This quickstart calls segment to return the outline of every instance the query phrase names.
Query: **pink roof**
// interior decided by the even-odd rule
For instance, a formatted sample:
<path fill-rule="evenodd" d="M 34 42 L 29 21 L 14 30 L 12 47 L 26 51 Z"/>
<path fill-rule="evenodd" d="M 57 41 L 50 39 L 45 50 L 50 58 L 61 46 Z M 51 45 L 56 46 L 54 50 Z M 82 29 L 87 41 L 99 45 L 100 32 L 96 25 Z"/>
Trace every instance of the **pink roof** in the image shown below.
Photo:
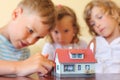
<path fill-rule="evenodd" d="M 58 55 L 59 62 L 62 63 L 95 63 L 96 61 L 94 57 L 94 55 L 90 49 L 56 49 L 56 53 L 54 54 Z M 69 53 L 74 53 L 78 54 L 79 53 L 83 53 L 84 55 L 84 59 L 71 59 Z"/>

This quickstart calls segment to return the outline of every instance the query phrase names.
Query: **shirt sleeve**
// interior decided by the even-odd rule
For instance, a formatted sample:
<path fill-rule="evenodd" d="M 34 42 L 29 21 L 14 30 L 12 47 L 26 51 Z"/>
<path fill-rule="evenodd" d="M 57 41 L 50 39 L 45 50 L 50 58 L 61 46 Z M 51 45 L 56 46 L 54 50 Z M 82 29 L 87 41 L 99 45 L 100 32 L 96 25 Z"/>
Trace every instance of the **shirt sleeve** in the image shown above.
<path fill-rule="evenodd" d="M 28 48 L 24 48 L 20 51 L 22 51 L 21 55 L 22 54 L 20 58 L 20 60 L 24 60 L 30 57 L 30 49 Z"/>
<path fill-rule="evenodd" d="M 86 41 L 82 40 L 80 40 L 80 48 L 83 49 L 87 48 L 88 45 Z"/>
<path fill-rule="evenodd" d="M 47 43 L 43 46 L 42 53 L 44 55 L 48 54 L 49 55 L 48 59 L 53 60 L 54 60 L 54 55 L 55 51 L 53 45 L 51 43 Z"/>

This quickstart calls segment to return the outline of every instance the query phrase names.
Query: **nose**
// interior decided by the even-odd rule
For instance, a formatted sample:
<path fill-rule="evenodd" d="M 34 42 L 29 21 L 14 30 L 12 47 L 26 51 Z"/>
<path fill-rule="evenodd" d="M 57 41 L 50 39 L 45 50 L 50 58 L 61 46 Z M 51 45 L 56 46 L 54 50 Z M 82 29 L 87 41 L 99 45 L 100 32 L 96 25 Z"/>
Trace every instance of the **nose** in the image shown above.
<path fill-rule="evenodd" d="M 59 34 L 59 40 L 62 41 L 65 39 L 64 34 Z"/>
<path fill-rule="evenodd" d="M 32 37 L 29 37 L 27 40 L 27 41 L 29 45 L 33 44 L 37 41 L 36 38 Z"/>
<path fill-rule="evenodd" d="M 100 26 L 100 22 L 98 21 L 96 21 L 96 27 L 99 28 Z"/>

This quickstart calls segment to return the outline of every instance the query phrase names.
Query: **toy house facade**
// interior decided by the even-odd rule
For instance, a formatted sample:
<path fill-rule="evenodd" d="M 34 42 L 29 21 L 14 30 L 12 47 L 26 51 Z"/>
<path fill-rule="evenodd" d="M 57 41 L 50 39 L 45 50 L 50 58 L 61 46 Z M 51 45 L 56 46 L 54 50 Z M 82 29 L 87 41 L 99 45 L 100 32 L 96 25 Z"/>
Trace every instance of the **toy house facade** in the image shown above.
<path fill-rule="evenodd" d="M 87 49 L 57 49 L 55 53 L 55 57 L 56 67 L 54 71 L 54 75 L 58 76 L 59 77 L 87 77 L 94 76 L 91 74 L 94 74 L 96 59 L 95 61 L 94 55 L 91 50 Z"/>

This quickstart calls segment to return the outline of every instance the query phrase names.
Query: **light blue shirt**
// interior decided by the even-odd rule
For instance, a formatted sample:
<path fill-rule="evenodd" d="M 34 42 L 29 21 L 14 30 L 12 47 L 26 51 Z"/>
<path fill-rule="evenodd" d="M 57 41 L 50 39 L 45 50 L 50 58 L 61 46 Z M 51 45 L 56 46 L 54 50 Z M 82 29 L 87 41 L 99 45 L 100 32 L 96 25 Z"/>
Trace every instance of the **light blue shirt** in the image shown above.
<path fill-rule="evenodd" d="M 7 60 L 16 61 L 23 60 L 27 59 L 30 55 L 30 50 L 28 48 L 16 49 L 6 38 L 2 35 L 0 35 L 0 60 Z"/>

